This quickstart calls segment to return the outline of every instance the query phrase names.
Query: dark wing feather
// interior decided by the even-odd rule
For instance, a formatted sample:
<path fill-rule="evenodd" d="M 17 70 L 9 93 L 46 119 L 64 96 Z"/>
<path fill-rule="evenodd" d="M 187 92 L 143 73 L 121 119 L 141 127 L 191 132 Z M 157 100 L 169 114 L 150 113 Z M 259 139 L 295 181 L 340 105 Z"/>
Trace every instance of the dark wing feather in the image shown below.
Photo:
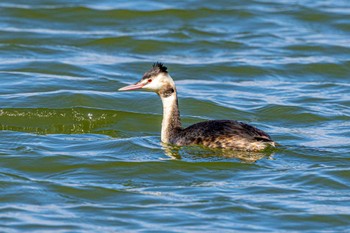
<path fill-rule="evenodd" d="M 257 128 L 242 122 L 236 122 L 241 125 L 244 130 L 245 128 L 245 132 L 252 136 L 252 137 L 258 141 L 264 141 L 268 142 L 273 140 L 271 138 L 268 134 L 261 130 Z"/>
<path fill-rule="evenodd" d="M 207 121 L 198 123 L 190 126 L 182 130 L 174 143 L 180 145 L 201 144 L 206 145 L 212 147 L 244 147 L 251 143 L 258 142 L 264 143 L 273 142 L 269 135 L 261 130 L 242 122 L 227 120 L 215 120 L 213 121 Z"/>

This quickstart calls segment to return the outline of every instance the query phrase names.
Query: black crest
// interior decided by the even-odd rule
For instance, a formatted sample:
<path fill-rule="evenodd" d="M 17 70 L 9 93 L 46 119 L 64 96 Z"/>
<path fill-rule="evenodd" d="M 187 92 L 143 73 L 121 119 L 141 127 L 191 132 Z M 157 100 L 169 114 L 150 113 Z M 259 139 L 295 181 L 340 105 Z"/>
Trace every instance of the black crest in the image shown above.
<path fill-rule="evenodd" d="M 160 72 L 164 72 L 167 73 L 167 67 L 163 65 L 165 64 L 158 62 L 157 62 L 153 64 L 153 69 L 159 69 Z"/>
<path fill-rule="evenodd" d="M 152 69 L 147 72 L 144 74 L 142 79 L 147 79 L 160 73 L 167 73 L 167 67 L 162 64 L 163 63 L 156 62 L 155 64 L 154 62 Z"/>

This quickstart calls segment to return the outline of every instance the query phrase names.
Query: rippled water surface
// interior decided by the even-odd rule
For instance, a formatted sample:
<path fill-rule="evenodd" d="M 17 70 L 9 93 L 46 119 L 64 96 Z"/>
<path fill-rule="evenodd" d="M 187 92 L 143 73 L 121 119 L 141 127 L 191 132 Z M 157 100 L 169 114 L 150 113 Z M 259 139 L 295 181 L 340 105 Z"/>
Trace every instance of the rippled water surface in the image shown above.
<path fill-rule="evenodd" d="M 348 0 L 320 1 L 272 1 L 266 0 L 244 1 L 111 1 L 6 0 L 0 2 L 0 202 L 0 232 L 92 232 L 128 232 L 133 231 L 158 232 L 300 232 L 348 232 L 350 227 L 350 4 Z M 249 123 L 269 133 L 281 146 L 271 154 L 239 154 L 229 155 L 199 147 L 173 148 L 160 144 L 161 102 L 156 94 L 140 92 L 126 93 L 117 91 L 120 87 L 137 81 L 156 61 L 165 62 L 177 85 L 183 124 L 187 125 L 209 119 L 235 119 Z"/>

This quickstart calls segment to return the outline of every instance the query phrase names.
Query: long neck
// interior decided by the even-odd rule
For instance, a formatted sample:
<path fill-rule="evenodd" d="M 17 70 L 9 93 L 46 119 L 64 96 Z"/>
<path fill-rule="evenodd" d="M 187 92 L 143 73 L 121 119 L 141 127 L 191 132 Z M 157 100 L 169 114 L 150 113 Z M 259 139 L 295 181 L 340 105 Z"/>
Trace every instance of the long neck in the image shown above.
<path fill-rule="evenodd" d="M 161 99 L 163 104 L 163 118 L 162 122 L 161 141 L 165 143 L 173 143 L 177 133 L 181 130 L 181 124 L 180 115 L 178 107 L 178 102 L 177 98 L 176 89 L 175 88 L 171 88 L 160 94 Z"/>

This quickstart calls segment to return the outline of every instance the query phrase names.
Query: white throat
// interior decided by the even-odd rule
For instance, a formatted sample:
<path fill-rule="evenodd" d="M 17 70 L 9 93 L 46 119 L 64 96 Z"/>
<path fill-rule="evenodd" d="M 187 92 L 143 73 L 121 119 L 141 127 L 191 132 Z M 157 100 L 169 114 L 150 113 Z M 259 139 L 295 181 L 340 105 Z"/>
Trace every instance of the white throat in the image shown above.
<path fill-rule="evenodd" d="M 177 98 L 176 93 L 173 93 L 172 95 L 168 97 L 162 98 L 163 108 L 163 117 L 162 124 L 161 137 L 161 141 L 164 143 L 171 143 L 171 137 L 170 139 L 173 129 L 174 131 L 174 127 L 181 127 L 181 125 L 173 125 L 176 124 L 179 120 L 179 116 L 177 102 Z"/>

